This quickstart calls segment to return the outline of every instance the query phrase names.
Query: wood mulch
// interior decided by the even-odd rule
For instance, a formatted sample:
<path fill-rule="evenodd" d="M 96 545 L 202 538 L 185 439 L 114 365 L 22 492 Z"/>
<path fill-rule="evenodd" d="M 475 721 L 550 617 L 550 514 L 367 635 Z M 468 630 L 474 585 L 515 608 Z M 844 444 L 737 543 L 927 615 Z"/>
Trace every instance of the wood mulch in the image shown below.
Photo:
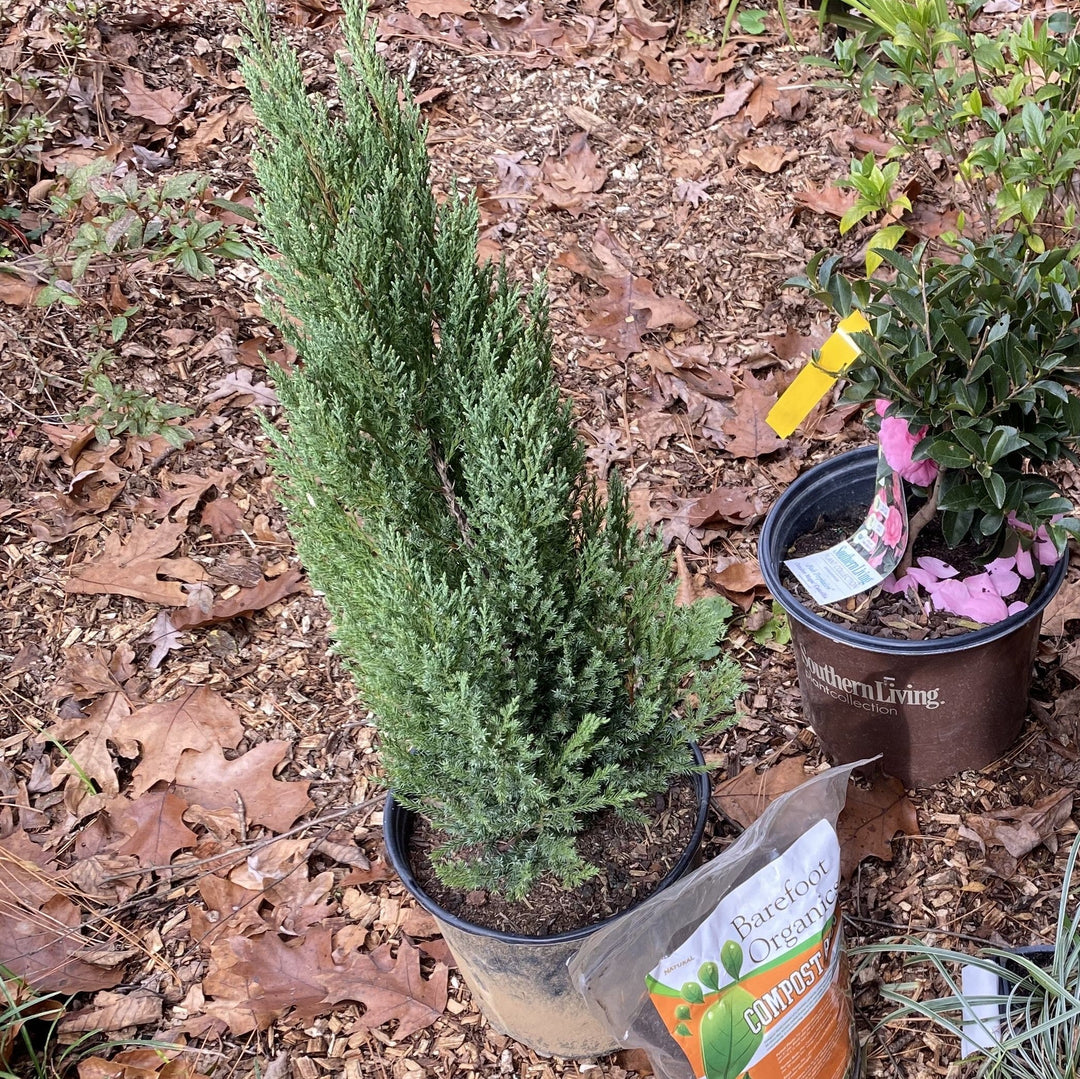
<path fill-rule="evenodd" d="M 194 281 L 160 263 L 113 261 L 88 276 L 82 307 L 39 309 L 0 274 L 0 811 L 0 843 L 21 828 L 84 874 L 82 894 L 103 896 L 130 949 L 121 991 L 160 1001 L 160 1021 L 117 1029 L 124 1038 L 183 1032 L 202 1071 L 262 1079 L 469 1079 L 483 1077 L 631 1079 L 649 1070 L 638 1052 L 576 1062 L 546 1059 L 490 1029 L 452 969 L 444 1014 L 402 1038 L 393 1020 L 371 1027 L 355 1002 L 289 1011 L 244 1030 L 203 985 L 212 967 L 212 927 L 222 915 L 209 892 L 263 875 L 257 914 L 291 939 L 323 919 L 364 954 L 418 944 L 425 975 L 448 958 L 430 922 L 387 869 L 380 850 L 381 800 L 375 727 L 329 646 L 323 602 L 305 592 L 183 633 L 155 663 L 157 605 L 126 595 L 65 593 L 74 572 L 195 476 L 236 469 L 227 486 L 238 528 L 211 527 L 206 493 L 194 497 L 178 554 L 202 567 L 215 602 L 295 569 L 297 559 L 277 503 L 261 415 L 278 422 L 260 352 L 290 359 L 257 304 L 255 269 L 230 262 L 211 279 Z M 775 497 L 811 462 L 867 440 L 856 415 L 822 406 L 786 444 L 771 437 L 762 416 L 828 328 L 820 311 L 781 284 L 824 245 L 842 249 L 856 271 L 868 231 L 838 237 L 837 217 L 808 209 L 874 133 L 847 95 L 818 87 L 806 59 L 819 50 L 814 13 L 788 6 L 797 41 L 789 44 L 773 15 L 763 36 L 736 35 L 719 50 L 725 13 L 701 0 L 592 0 L 523 5 L 445 0 L 396 0 L 376 6 L 388 58 L 424 104 L 437 187 L 446 192 L 451 176 L 480 189 L 484 251 L 503 254 L 517 279 L 548 274 L 559 381 L 574 403 L 599 477 L 614 463 L 627 476 L 640 520 L 661 526 L 685 565 L 684 586 L 729 594 L 739 610 L 727 644 L 746 672 L 740 723 L 705 744 L 718 778 L 808 753 L 808 768 L 824 764 L 802 713 L 791 651 L 768 627 L 771 610 L 754 560 L 758 524 Z M 1080 765 L 1080 650 L 1066 629 L 1080 608 L 1074 570 L 1059 605 L 1048 617 L 1040 645 L 1031 719 L 1005 760 L 912 793 L 922 831 L 893 841 L 891 861 L 863 860 L 843 895 L 850 940 L 860 943 L 915 932 L 945 944 L 1046 942 L 1052 935 Z M 207 174 L 217 195 L 249 198 L 251 113 L 235 69 L 236 8 L 206 0 L 150 5 L 143 0 L 105 0 L 89 22 L 87 54 L 56 103 L 42 166 L 0 202 L 17 213 L 1 234 L 29 285 L 48 277 L 47 253 L 63 252 L 79 225 L 77 214 L 51 225 L 30 187 L 103 152 L 147 183 L 189 167 Z M 267 828 L 247 825 L 244 801 L 184 818 L 197 840 L 152 869 L 109 846 L 96 824 L 105 796 L 75 784 L 54 733 L 80 721 L 107 690 L 135 702 L 166 701 L 194 686 L 214 689 L 243 719 L 242 751 L 280 742 L 275 780 L 309 785 L 302 862 L 264 874 Z M 108 345 L 112 381 L 191 408 L 194 439 L 179 451 L 152 437 L 75 448 L 70 417 L 91 399 L 84 376 L 92 357 Z M 879 985 L 919 977 L 883 960 L 856 969 L 855 998 L 869 1077 L 952 1076 L 956 1046 L 915 1023 L 876 1026 L 886 1011 Z M 43 3 L 11 0 L 0 14 L 0 74 L 53 78 L 65 53 Z M 329 89 L 337 10 L 330 0 L 280 0 L 275 16 L 302 47 L 314 92 Z M 1039 832 L 1040 844 L 1018 855 L 1001 841 L 1007 810 Z M 731 843 L 735 830 L 711 813 L 705 843 L 712 855 Z M 105 743 L 121 792 L 131 789 L 134 765 Z M 108 341 L 110 319 L 137 305 L 120 342 Z M 238 851 L 227 883 L 213 868 L 227 850 Z M 1056 815 L 1032 811 L 1055 797 Z"/>

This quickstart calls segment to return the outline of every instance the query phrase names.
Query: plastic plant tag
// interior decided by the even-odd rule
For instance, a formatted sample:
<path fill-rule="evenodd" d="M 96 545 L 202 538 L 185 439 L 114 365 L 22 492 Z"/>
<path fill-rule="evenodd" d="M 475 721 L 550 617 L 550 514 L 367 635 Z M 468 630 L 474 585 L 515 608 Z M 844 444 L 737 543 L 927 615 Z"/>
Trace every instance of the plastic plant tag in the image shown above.
<path fill-rule="evenodd" d="M 881 583 L 900 564 L 908 539 L 908 519 L 902 478 L 887 465 L 883 451 L 879 449 L 874 496 L 866 518 L 852 536 L 823 551 L 795 559 L 787 559 L 784 563 L 817 602 L 824 605 L 858 594 Z"/>
<path fill-rule="evenodd" d="M 858 1050 L 837 903 L 840 852 L 835 827 L 852 770 L 871 762 L 864 760 L 823 772 L 773 801 L 729 849 L 685 878 L 588 937 L 568 966 L 588 1008 L 621 1046 L 645 1048 L 658 1079 L 744 1079 L 749 1074 L 755 1079 L 849 1079 L 857 1073 Z"/>
<path fill-rule="evenodd" d="M 999 976 L 996 971 L 972 964 L 965 964 L 961 969 L 961 987 L 964 1000 L 970 1002 L 965 1005 L 963 1016 L 963 1035 L 961 1041 L 961 1058 L 992 1047 L 996 1044 L 1000 1036 L 1000 1015 Z M 978 998 L 982 998 L 980 1002 L 975 1002 Z"/>
<path fill-rule="evenodd" d="M 787 1079 L 810 1055 L 817 1063 L 814 1075 L 822 1079 L 841 1079 L 848 1067 L 851 1047 L 849 1031 L 836 1023 L 835 1007 L 827 991 L 837 981 L 840 956 L 836 901 L 839 884 L 840 848 L 835 830 L 822 819 L 776 859 L 724 896 L 710 916 L 682 946 L 661 960 L 646 979 L 653 1004 L 688 1058 L 695 1075 L 710 1079 L 737 1079 L 749 1070 L 756 1079 Z"/>
<path fill-rule="evenodd" d="M 823 344 L 816 358 L 804 367 L 774 405 L 766 417 L 766 421 L 781 438 L 788 438 L 811 410 L 832 387 L 843 372 L 861 351 L 849 334 L 869 331 L 869 324 L 860 312 L 855 311 L 840 322 L 837 329 Z"/>

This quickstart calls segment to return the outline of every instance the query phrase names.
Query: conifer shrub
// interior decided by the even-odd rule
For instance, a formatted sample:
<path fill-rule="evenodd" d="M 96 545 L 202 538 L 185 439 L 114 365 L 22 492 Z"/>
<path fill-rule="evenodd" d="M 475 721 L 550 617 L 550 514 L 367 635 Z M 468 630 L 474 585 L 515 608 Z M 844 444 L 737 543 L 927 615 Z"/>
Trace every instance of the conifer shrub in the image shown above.
<path fill-rule="evenodd" d="M 275 434 L 275 463 L 300 556 L 329 606 L 338 648 L 377 722 L 382 756 L 395 797 L 430 820 L 446 839 L 433 856 L 440 878 L 454 887 L 484 887 L 518 898 L 544 873 L 571 887 L 595 873 L 575 849 L 575 837 L 603 810 L 636 816 L 636 803 L 694 767 L 686 744 L 709 722 L 726 722 L 741 684 L 737 666 L 718 652 L 730 606 L 720 598 L 678 607 L 661 543 L 633 526 L 624 485 L 613 476 L 605 501 L 587 475 L 583 445 L 554 381 L 544 285 L 524 299 L 503 270 L 477 264 L 477 202 L 454 193 L 441 203 L 431 193 L 424 125 L 407 91 L 387 75 L 359 2 L 346 3 L 344 30 L 348 54 L 337 57 L 337 106 L 307 94 L 297 54 L 273 34 L 262 0 L 249 0 L 241 65 L 260 127 L 254 163 L 262 191 L 258 215 L 267 247 L 268 312 L 301 357 L 294 371 L 277 378 L 288 431 Z"/>

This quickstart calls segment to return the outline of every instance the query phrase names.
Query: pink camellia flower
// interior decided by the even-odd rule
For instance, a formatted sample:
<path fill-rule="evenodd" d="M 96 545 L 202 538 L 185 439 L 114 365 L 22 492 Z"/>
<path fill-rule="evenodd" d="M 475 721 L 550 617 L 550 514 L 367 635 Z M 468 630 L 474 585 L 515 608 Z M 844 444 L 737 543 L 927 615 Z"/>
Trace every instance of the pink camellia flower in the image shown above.
<path fill-rule="evenodd" d="M 882 418 L 879 434 L 879 444 L 890 468 L 906 480 L 918 486 L 926 487 L 931 485 L 937 477 L 938 467 L 933 460 L 912 461 L 913 449 L 928 431 L 926 425 L 913 433 L 907 421 L 900 417 L 884 417 L 885 412 L 892 402 L 879 398 L 875 403 L 875 410 Z"/>
<path fill-rule="evenodd" d="M 889 547 L 895 547 L 902 538 L 904 531 L 904 522 L 902 512 L 895 506 L 890 506 L 884 524 L 882 539 Z"/>

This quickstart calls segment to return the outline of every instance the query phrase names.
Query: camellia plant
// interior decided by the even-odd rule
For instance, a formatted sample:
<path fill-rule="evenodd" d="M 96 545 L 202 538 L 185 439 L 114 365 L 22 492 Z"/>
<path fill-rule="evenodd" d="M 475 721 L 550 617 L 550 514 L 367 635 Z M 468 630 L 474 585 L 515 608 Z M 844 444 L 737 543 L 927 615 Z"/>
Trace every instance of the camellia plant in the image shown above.
<path fill-rule="evenodd" d="M 935 607 L 980 622 L 995 622 L 1020 609 L 1041 582 L 1040 568 L 1057 562 L 1070 534 L 1080 534 L 1080 524 L 1047 467 L 1063 459 L 1075 462 L 1080 432 L 1080 401 L 1070 390 L 1080 382 L 1080 319 L 1075 310 L 1080 277 L 1074 260 L 1079 251 L 1060 248 L 1035 255 L 1018 235 L 975 241 L 959 240 L 958 262 L 930 256 L 924 243 L 909 257 L 890 251 L 882 254 L 895 271 L 895 280 L 849 280 L 837 271 L 839 256 L 820 253 L 810 262 L 806 274 L 787 283 L 807 289 L 841 317 L 859 309 L 870 323 L 870 332 L 852 335 L 861 352 L 846 371 L 845 401 L 874 403 L 870 416 L 887 461 L 923 500 L 912 515 L 905 557 L 884 587 L 898 591 L 918 586 L 928 593 Z M 969 543 L 983 570 L 965 577 L 942 559 L 915 556 L 915 545 L 924 528 L 936 518 L 948 547 Z"/>

